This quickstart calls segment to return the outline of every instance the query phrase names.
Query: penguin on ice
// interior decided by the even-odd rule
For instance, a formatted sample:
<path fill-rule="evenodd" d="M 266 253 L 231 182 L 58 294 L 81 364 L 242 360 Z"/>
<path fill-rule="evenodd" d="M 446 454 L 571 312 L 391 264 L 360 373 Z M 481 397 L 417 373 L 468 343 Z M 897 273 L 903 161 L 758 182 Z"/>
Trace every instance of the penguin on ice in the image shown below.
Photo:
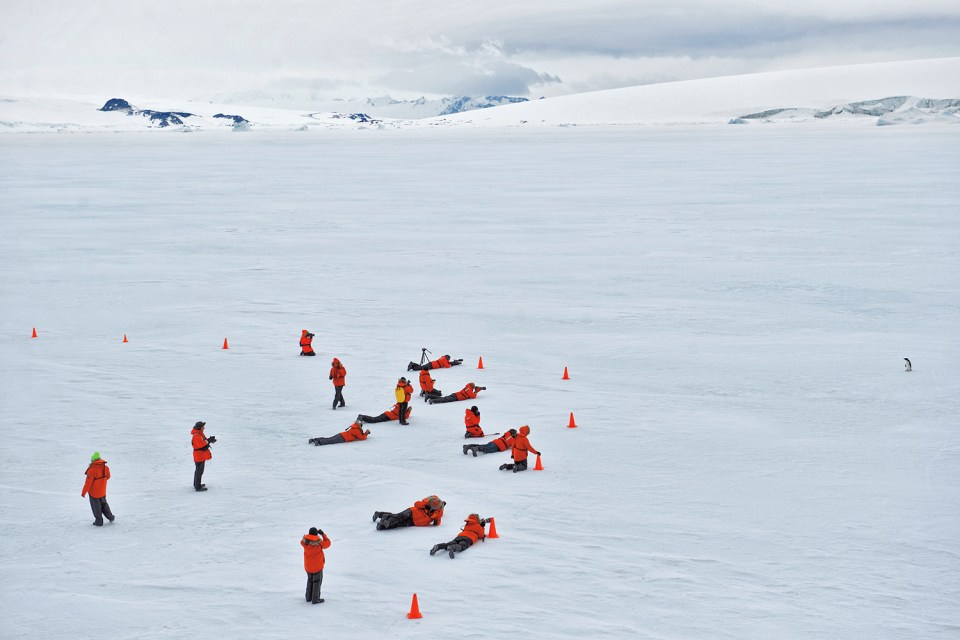
<path fill-rule="evenodd" d="M 907 372 L 911 372 L 912 370 L 912 366 L 911 362 L 908 357 L 907 359 L 906 357 L 904 358 L 905 362 L 905 371 Z"/>

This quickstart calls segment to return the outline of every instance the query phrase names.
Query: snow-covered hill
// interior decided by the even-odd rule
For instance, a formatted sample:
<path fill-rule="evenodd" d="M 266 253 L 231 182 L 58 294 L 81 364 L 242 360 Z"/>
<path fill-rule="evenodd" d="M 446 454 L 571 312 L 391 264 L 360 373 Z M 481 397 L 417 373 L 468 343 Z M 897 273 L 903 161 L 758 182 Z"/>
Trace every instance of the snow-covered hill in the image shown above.
<path fill-rule="evenodd" d="M 470 124 L 474 126 L 680 124 L 726 123 L 735 118 L 772 110 L 805 108 L 810 110 L 809 120 L 814 120 L 813 113 L 853 103 L 903 96 L 929 100 L 960 99 L 960 57 L 954 58 L 846 66 L 706 79 L 641 86 L 565 96 L 434 119 L 431 123 Z M 956 121 L 956 111 L 945 108 L 930 115 Z M 864 116 L 861 121 L 875 123 L 878 116 Z"/>
<path fill-rule="evenodd" d="M 642 86 L 496 106 L 465 112 L 475 99 L 464 99 L 440 104 L 378 99 L 362 103 L 345 101 L 328 104 L 325 109 L 297 110 L 248 105 L 131 98 L 127 96 L 89 97 L 8 97 L 0 99 L 0 132 L 173 130 L 306 130 L 478 126 L 525 126 L 714 124 L 793 121 L 880 124 L 957 123 L 960 98 L 960 58 L 941 59 L 826 68 L 707 79 Z M 137 107 L 102 111 L 106 99 L 120 99 Z M 421 118 L 426 113 L 417 109 L 462 112 L 433 118 Z M 488 97 L 482 107 L 514 98 Z M 404 114 L 405 120 L 382 117 L 383 113 Z"/>

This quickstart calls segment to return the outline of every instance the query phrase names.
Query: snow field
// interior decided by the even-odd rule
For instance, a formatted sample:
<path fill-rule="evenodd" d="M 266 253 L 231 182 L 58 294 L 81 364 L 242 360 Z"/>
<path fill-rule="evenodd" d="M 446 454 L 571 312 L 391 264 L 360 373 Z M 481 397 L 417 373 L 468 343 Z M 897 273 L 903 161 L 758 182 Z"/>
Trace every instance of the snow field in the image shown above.
<path fill-rule="evenodd" d="M 2 425 L 2 612 L 10 638 L 230 636 L 434 637 L 795 638 L 825 637 L 951 638 L 958 628 L 958 339 L 956 133 L 939 128 L 812 131 L 786 126 L 774 130 L 719 128 L 485 134 L 472 131 L 364 132 L 311 139 L 295 136 L 4 136 L 0 143 L 0 214 Z M 410 426 L 372 425 L 370 441 L 316 448 L 306 439 L 340 432 L 359 413 L 376 414 L 393 405 L 392 385 L 423 346 L 464 359 L 464 366 L 434 372 L 445 394 L 471 380 L 490 388 L 477 398 L 487 432 L 529 424 L 546 471 L 509 474 L 495 470 L 509 455 L 462 456 L 464 402 L 429 407 L 416 398 Z M 373 510 L 398 510 L 433 492 L 448 502 L 442 527 L 375 532 Z M 80 490 L 87 459 L 98 449 L 114 472 L 107 495 L 118 522 L 96 530 Z M 321 606 L 305 605 L 300 536 L 317 525 L 330 535 Z M 470 512 L 496 517 L 500 539 L 478 544 L 452 560 L 426 554 L 432 544 L 452 539 Z M 217 438 L 203 494 L 194 493 L 188 431 L 197 419 Z M 337 355 L 347 367 L 346 409 L 330 411 L 329 360 Z M 296 357 L 301 328 L 315 332 L 316 359 Z M 424 619 L 404 618 L 416 591 Z M 902 373 L 902 356 L 913 359 L 914 373 Z M 565 427 L 573 410 L 579 429 Z"/>

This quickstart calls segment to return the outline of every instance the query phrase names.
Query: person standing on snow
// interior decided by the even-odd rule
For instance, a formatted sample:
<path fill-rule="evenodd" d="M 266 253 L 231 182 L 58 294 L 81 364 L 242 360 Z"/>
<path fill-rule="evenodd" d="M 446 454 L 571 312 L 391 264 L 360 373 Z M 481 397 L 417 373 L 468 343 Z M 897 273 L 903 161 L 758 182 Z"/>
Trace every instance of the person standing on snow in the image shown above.
<path fill-rule="evenodd" d="M 408 424 L 405 418 L 409 402 L 412 396 L 414 390 L 412 385 L 407 381 L 405 377 L 401 377 L 398 381 L 395 391 L 395 396 L 399 405 L 399 414 L 400 418 L 399 422 L 402 426 Z"/>
<path fill-rule="evenodd" d="M 98 452 L 94 452 L 91 457 L 91 462 L 85 473 L 86 479 L 81 494 L 82 498 L 89 493 L 89 501 L 95 520 L 92 525 L 103 526 L 104 515 L 111 523 L 116 519 L 107 502 L 106 497 L 107 482 L 111 477 L 109 468 Z"/>
<path fill-rule="evenodd" d="M 315 604 L 325 602 L 320 596 L 325 558 L 324 549 L 330 548 L 331 542 L 322 530 L 316 527 L 310 527 L 308 534 L 304 535 L 300 542 L 304 552 L 304 567 L 307 574 L 306 601 Z"/>
<path fill-rule="evenodd" d="M 500 437 L 483 445 L 473 444 L 463 445 L 463 454 L 466 455 L 470 451 L 475 458 L 478 451 L 485 454 L 494 453 L 510 449 L 513 445 L 517 432 L 515 429 L 511 429 Z"/>
<path fill-rule="evenodd" d="M 345 384 L 346 371 L 339 359 L 333 357 L 329 378 L 333 383 L 335 390 L 335 396 L 333 402 L 333 410 L 346 405 L 342 394 L 342 390 Z"/>
<path fill-rule="evenodd" d="M 316 355 L 312 347 L 312 341 L 314 334 L 309 332 L 304 328 L 300 341 L 301 351 L 300 356 L 314 356 Z"/>
<path fill-rule="evenodd" d="M 514 461 L 512 464 L 503 464 L 498 468 L 501 470 L 510 470 L 515 473 L 527 469 L 527 462 L 528 452 L 533 452 L 539 456 L 540 452 L 536 450 L 530 442 L 528 438 L 530 431 L 529 426 L 523 425 L 516 436 L 512 448 L 512 457 Z"/>
<path fill-rule="evenodd" d="M 489 519 L 482 519 L 476 514 L 471 514 L 464 520 L 465 524 L 459 535 L 449 542 L 436 544 L 431 548 L 430 553 L 431 556 L 435 555 L 438 550 L 444 550 L 448 551 L 449 558 L 453 559 L 456 552 L 461 552 L 471 546 L 479 540 L 485 540 L 485 525 Z"/>
<path fill-rule="evenodd" d="M 211 435 L 208 439 L 204 434 L 205 422 L 199 420 L 191 431 L 192 437 L 193 456 L 195 464 L 194 487 L 197 492 L 208 490 L 206 485 L 201 482 L 206 460 L 212 459 L 212 453 L 210 450 L 210 444 L 216 443 L 216 437 Z"/>

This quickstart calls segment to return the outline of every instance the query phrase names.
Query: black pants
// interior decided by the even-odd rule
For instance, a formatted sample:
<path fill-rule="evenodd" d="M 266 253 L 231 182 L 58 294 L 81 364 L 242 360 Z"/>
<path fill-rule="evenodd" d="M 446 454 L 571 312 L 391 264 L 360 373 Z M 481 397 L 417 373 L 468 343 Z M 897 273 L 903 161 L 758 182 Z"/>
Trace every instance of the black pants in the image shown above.
<path fill-rule="evenodd" d="M 204 473 L 205 461 L 201 461 L 199 462 L 195 462 L 195 466 L 194 485 L 195 489 L 199 490 L 201 486 L 201 482 L 203 473 Z"/>
<path fill-rule="evenodd" d="M 316 355 L 315 352 L 306 353 L 302 351 L 301 352 L 300 356 L 314 356 Z"/>
<path fill-rule="evenodd" d="M 332 437 L 322 438 L 315 438 L 310 441 L 317 446 L 327 445 L 341 443 L 345 441 L 342 434 L 338 434 Z"/>
<path fill-rule="evenodd" d="M 408 424 L 405 418 L 407 412 L 408 404 L 407 402 L 400 402 L 399 405 L 399 423 L 402 425 Z"/>
<path fill-rule="evenodd" d="M 104 515 L 111 523 L 114 519 L 114 516 L 108 504 L 105 496 L 100 498 L 95 498 L 91 495 L 88 495 L 92 511 L 95 518 L 95 524 L 102 527 Z"/>
<path fill-rule="evenodd" d="M 384 530 L 396 528 L 414 526 L 411 509 L 407 509 L 399 513 L 381 512 L 380 520 L 377 524 L 377 530 Z"/>
<path fill-rule="evenodd" d="M 323 570 L 313 573 L 307 573 L 307 581 L 305 597 L 307 602 L 311 602 L 315 603 L 319 601 L 323 575 Z"/>
<path fill-rule="evenodd" d="M 386 422 L 392 420 L 385 414 L 381 414 L 377 416 L 373 417 L 364 414 L 360 414 L 358 417 L 358 421 L 362 423 L 375 423 Z"/>
<path fill-rule="evenodd" d="M 502 465 L 501 470 L 509 470 L 514 472 L 518 472 L 523 471 L 527 469 L 527 459 L 519 461 L 515 461 L 514 463 Z"/>
<path fill-rule="evenodd" d="M 463 536 L 459 536 L 449 542 L 437 544 L 437 548 L 455 552 L 460 552 L 470 547 L 473 543 L 471 539 Z"/>
<path fill-rule="evenodd" d="M 455 394 L 451 394 L 449 395 L 430 399 L 429 402 L 433 404 L 440 403 L 447 403 L 459 401 Z"/>
<path fill-rule="evenodd" d="M 342 393 L 343 386 L 335 386 L 335 396 L 333 402 L 333 409 L 336 409 L 338 406 L 338 402 L 340 407 L 345 406 L 345 402 Z"/>
<path fill-rule="evenodd" d="M 415 363 L 411 361 L 408 366 L 408 371 L 412 370 L 415 371 L 424 370 L 428 370 L 432 368 L 430 364 L 422 365 Z"/>

